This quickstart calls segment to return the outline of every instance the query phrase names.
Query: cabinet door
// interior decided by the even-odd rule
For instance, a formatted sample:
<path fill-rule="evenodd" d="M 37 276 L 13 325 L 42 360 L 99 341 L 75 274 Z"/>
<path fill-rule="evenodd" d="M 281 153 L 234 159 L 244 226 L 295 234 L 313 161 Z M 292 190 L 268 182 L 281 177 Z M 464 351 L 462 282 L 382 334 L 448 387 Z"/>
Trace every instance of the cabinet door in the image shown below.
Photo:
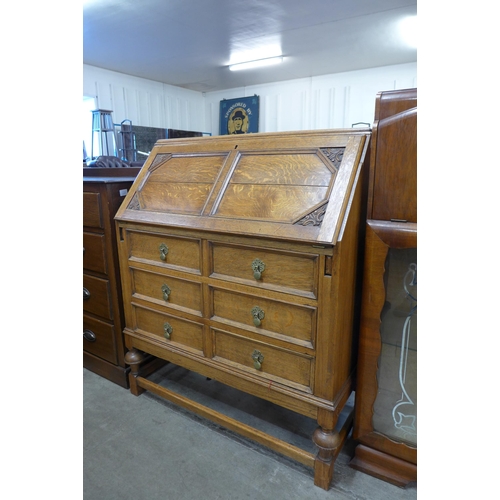
<path fill-rule="evenodd" d="M 417 425 L 417 251 L 417 233 L 416 224 L 375 221 L 368 221 L 366 237 L 365 273 L 364 279 L 358 369 L 358 384 L 356 398 L 355 438 L 363 444 L 416 465 Z"/>

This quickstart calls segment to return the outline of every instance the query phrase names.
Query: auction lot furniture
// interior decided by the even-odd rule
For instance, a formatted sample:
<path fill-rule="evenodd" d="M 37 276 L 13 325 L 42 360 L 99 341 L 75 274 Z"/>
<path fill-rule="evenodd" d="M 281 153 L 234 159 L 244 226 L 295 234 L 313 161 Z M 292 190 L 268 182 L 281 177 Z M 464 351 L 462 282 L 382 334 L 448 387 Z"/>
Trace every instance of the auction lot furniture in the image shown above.
<path fill-rule="evenodd" d="M 124 322 L 114 217 L 115 213 L 125 197 L 139 170 L 134 168 L 83 168 L 83 366 L 92 371 L 128 389 L 128 368 L 124 361 L 125 350 L 122 331 Z"/>
<path fill-rule="evenodd" d="M 130 388 L 136 396 L 146 389 L 257 441 L 314 469 L 314 484 L 328 490 L 332 478 L 334 462 L 353 419 L 347 419 L 341 429 L 336 428 L 341 411 L 352 392 L 356 349 L 355 314 L 357 294 L 360 231 L 364 230 L 365 199 L 363 189 L 363 167 L 370 136 L 370 129 L 341 130 L 275 133 L 165 140 L 158 141 L 117 213 L 116 221 L 125 313 L 126 362 L 131 365 Z M 149 354 L 316 420 L 319 425 L 312 438 L 319 451 L 311 454 L 193 402 L 152 381 L 142 369 L 144 356 Z"/>
<path fill-rule="evenodd" d="M 363 290 L 354 427 L 353 437 L 359 442 L 351 465 L 357 469 L 401 487 L 417 479 L 417 93 L 416 88 L 398 91 L 382 92 L 377 95 L 374 128 L 372 133 Z"/>

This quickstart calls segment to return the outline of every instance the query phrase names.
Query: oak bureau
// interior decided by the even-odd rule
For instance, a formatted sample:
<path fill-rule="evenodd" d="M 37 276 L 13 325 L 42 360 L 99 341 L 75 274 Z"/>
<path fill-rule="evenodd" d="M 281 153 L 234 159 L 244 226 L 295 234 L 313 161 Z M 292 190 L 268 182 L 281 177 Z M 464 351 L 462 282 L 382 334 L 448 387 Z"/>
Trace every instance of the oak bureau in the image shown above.
<path fill-rule="evenodd" d="M 125 313 L 126 362 L 131 366 L 130 389 L 137 396 L 146 389 L 257 441 L 314 469 L 314 484 L 328 490 L 332 478 L 334 462 L 347 434 L 351 421 L 336 429 L 339 414 L 353 390 L 357 337 L 355 312 L 359 296 L 360 233 L 364 226 L 365 202 L 364 164 L 369 145 L 370 129 L 342 129 L 301 132 L 267 133 L 168 140 L 158 141 L 115 216 Z M 312 438 L 319 451 L 311 454 L 189 400 L 150 380 L 141 365 L 149 354 L 317 420 L 318 426 Z"/>

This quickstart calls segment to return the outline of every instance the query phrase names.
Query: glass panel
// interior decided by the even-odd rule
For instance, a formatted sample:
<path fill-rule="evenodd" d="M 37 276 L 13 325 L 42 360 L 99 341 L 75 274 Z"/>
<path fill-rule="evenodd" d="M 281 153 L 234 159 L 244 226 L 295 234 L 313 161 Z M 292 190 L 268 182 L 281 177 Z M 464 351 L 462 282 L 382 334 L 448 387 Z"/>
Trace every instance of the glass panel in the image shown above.
<path fill-rule="evenodd" d="M 374 407 L 373 423 L 374 429 L 393 440 L 415 446 L 417 442 L 417 248 L 412 249 L 389 249 L 385 271 L 386 301 L 381 316 L 381 333 L 382 347 L 378 365 L 378 391 Z"/>

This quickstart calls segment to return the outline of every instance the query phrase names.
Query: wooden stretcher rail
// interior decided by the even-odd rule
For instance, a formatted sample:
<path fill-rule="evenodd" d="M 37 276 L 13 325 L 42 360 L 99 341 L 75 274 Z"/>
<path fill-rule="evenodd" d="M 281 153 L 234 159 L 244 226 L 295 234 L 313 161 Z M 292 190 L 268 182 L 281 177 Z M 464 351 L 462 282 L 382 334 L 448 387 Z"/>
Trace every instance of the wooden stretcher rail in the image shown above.
<path fill-rule="evenodd" d="M 267 447 L 304 465 L 313 468 L 315 457 L 312 453 L 307 452 L 297 447 L 252 427 L 238 421 L 221 413 L 204 406 L 144 378 L 140 376 L 136 378 L 137 385 L 169 401 L 211 421 Z"/>

